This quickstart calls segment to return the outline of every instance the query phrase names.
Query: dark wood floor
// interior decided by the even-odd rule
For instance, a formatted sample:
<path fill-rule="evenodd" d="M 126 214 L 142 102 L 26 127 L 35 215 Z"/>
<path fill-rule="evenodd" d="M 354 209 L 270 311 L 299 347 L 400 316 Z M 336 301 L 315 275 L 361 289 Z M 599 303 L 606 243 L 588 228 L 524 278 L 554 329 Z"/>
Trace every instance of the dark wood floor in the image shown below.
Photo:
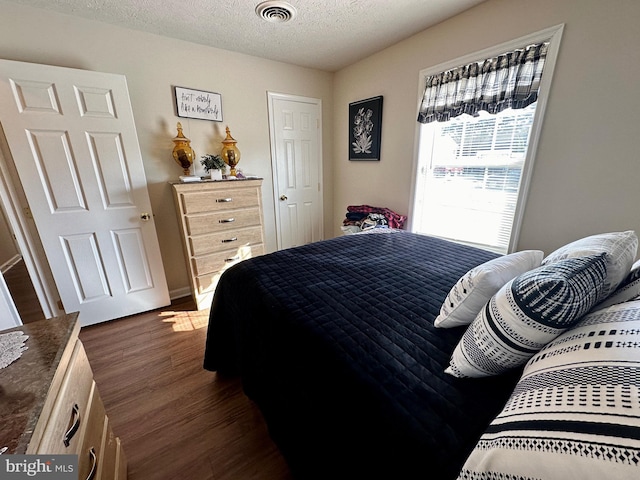
<path fill-rule="evenodd" d="M 26 267 L 23 260 L 22 259 L 3 274 L 6 283 L 17 310 L 23 323 L 28 323 L 45 318 Z"/>
<path fill-rule="evenodd" d="M 259 410 L 243 393 L 238 379 L 219 378 L 216 373 L 205 371 L 202 366 L 208 311 L 195 311 L 192 301 L 183 299 L 170 307 L 81 329 L 80 335 L 92 367 L 97 385 L 115 434 L 121 438 L 128 461 L 130 480 L 210 480 L 291 480 L 291 474 L 277 449 L 269 437 Z"/>

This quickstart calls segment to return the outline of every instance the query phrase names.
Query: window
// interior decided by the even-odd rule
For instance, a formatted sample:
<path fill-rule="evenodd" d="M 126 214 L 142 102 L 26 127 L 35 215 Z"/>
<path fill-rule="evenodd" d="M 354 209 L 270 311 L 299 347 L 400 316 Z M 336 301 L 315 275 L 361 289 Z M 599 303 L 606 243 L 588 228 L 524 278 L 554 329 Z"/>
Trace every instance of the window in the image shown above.
<path fill-rule="evenodd" d="M 541 120 L 562 30 L 559 26 L 459 60 L 445 68 L 441 66 L 422 72 L 418 136 L 418 148 L 413 189 L 413 203 L 409 218 L 412 232 L 429 234 L 499 252 L 506 253 L 515 249 Z"/>
<path fill-rule="evenodd" d="M 536 102 L 522 110 L 509 109 L 494 115 L 482 111 L 477 118 L 466 115 L 455 118 L 447 122 L 434 122 L 421 125 L 419 163 L 416 181 L 413 230 L 480 246 L 501 252 L 507 252 L 517 201 L 517 196 L 535 111 Z"/>

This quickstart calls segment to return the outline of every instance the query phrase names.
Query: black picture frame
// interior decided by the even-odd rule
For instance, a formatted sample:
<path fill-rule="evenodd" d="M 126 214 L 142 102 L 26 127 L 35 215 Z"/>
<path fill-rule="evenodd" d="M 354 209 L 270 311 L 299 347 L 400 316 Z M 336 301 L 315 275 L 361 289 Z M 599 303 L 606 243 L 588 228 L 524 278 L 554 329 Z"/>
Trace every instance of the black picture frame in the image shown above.
<path fill-rule="evenodd" d="M 354 102 L 349 104 L 349 161 L 380 161 L 381 134 L 382 132 L 382 118 L 383 96 L 374 97 Z"/>

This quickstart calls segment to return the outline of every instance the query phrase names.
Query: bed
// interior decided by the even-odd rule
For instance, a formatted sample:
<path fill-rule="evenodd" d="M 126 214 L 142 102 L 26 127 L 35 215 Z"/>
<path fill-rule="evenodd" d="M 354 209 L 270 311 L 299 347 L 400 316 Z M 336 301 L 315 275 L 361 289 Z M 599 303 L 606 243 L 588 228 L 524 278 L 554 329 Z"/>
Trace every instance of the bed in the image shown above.
<path fill-rule="evenodd" d="M 241 375 L 245 393 L 260 407 L 272 436 L 297 478 L 413 478 L 454 479 L 484 429 L 503 406 L 518 378 L 519 372 L 488 379 L 458 379 L 444 373 L 453 349 L 465 330 L 434 328 L 433 323 L 451 286 L 471 268 L 499 255 L 486 251 L 404 231 L 379 229 L 367 234 L 350 235 L 277 252 L 247 260 L 227 270 L 221 278 L 211 308 L 204 367 L 224 375 Z"/>

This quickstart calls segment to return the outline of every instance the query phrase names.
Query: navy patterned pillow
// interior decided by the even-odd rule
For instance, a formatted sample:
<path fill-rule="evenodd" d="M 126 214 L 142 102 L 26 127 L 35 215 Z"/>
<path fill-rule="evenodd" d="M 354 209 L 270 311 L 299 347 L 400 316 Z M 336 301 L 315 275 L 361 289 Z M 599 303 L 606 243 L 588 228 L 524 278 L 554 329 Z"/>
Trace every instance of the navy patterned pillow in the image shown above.
<path fill-rule="evenodd" d="M 480 377 L 496 375 L 522 365 L 548 343 L 574 324 L 594 306 L 602 292 L 607 271 L 605 255 L 601 254 L 562 260 L 527 272 L 510 281 L 494 295 L 470 325 L 453 352 L 449 367 L 444 371 L 457 377 Z"/>
<path fill-rule="evenodd" d="M 528 479 L 560 480 L 571 479 L 595 480 L 640 478 L 640 300 L 617 305 L 588 314 L 573 328 L 554 340 L 529 360 L 517 385 L 501 413 L 494 419 L 480 439 L 460 472 L 459 480 Z"/>

